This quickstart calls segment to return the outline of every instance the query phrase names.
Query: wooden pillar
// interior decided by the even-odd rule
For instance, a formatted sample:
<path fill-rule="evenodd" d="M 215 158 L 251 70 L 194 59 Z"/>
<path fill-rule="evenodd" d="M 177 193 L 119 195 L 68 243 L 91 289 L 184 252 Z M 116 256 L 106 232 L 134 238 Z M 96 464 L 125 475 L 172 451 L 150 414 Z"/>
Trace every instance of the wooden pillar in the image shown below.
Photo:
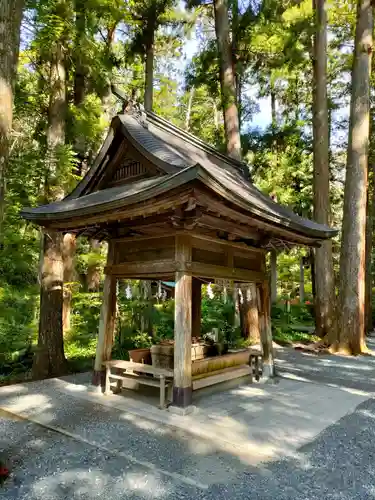
<path fill-rule="evenodd" d="M 270 275 L 271 297 L 271 302 L 272 304 L 276 304 L 277 300 L 277 253 L 275 249 L 272 249 L 270 253 Z"/>
<path fill-rule="evenodd" d="M 173 405 L 177 407 L 185 408 L 192 404 L 192 381 L 191 358 L 192 316 L 192 276 L 189 270 L 189 265 L 191 261 L 191 243 L 189 238 L 181 235 L 176 237 L 175 257 L 177 269 L 175 276 L 175 316 L 174 337 L 175 341 L 174 352 L 174 376 L 173 399 Z"/>
<path fill-rule="evenodd" d="M 103 299 L 101 309 L 98 338 L 92 384 L 98 387 L 104 384 L 105 371 L 102 365 L 103 361 L 111 360 L 111 356 L 115 326 L 116 312 L 116 278 L 110 275 L 106 275 L 104 280 L 103 295 Z M 114 244 L 109 241 L 107 260 L 107 265 L 112 265 L 114 262 Z"/>
<path fill-rule="evenodd" d="M 192 277 L 192 337 L 200 337 L 201 325 L 201 288 L 202 282 L 197 278 Z"/>
<path fill-rule="evenodd" d="M 260 329 L 261 343 L 263 355 L 263 377 L 274 377 L 274 362 L 272 340 L 272 335 L 270 313 L 270 306 L 269 285 L 267 281 L 260 284 L 258 289 L 259 293 L 259 309 Z"/>

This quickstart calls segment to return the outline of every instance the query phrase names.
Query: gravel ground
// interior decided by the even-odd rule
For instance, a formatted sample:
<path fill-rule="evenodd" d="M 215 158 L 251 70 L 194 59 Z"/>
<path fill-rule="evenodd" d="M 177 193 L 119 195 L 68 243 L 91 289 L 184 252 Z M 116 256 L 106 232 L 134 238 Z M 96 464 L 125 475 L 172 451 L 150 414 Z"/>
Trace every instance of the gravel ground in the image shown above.
<path fill-rule="evenodd" d="M 292 375 L 312 382 L 343 387 L 354 390 L 361 390 L 368 394 L 368 397 L 375 397 L 375 356 L 363 356 L 353 357 L 325 355 L 313 355 L 300 352 L 293 349 L 286 348 L 276 350 L 276 369 L 278 374 L 282 376 Z M 369 337 L 367 340 L 367 346 L 375 353 L 375 337 Z"/>
<path fill-rule="evenodd" d="M 300 449 L 297 456 L 291 459 L 266 464 L 260 468 L 251 468 L 240 462 L 236 457 L 218 452 L 209 444 L 156 428 L 142 429 L 133 422 L 125 422 L 108 427 L 108 414 L 104 411 L 103 419 L 96 423 L 87 417 L 82 406 L 82 419 L 71 423 L 70 432 L 79 433 L 89 440 L 91 431 L 107 439 L 105 445 L 132 455 L 131 459 L 98 449 L 63 435 L 24 421 L 15 421 L 0 415 L 0 447 L 11 460 L 12 476 L 0 491 L 0 497 L 5 500 L 58 500 L 106 498 L 110 500 L 125 499 L 199 499 L 326 500 L 340 500 L 375 499 L 375 400 L 371 399 L 360 405 L 353 414 L 346 416 L 323 432 L 316 440 Z M 54 415 L 54 425 L 58 425 L 62 415 Z M 197 481 L 196 488 L 185 481 Z"/>

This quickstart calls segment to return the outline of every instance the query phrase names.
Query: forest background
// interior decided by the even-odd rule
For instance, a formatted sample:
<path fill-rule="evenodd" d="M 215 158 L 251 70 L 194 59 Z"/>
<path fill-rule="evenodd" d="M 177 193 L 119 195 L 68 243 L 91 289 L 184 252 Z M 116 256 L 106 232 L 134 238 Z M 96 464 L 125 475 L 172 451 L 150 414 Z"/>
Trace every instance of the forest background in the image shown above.
<path fill-rule="evenodd" d="M 322 249 L 325 257 L 313 250 L 298 248 L 270 255 L 269 265 L 272 272 L 274 335 L 281 342 L 315 339 L 308 333 L 315 320 L 317 337 L 355 354 L 364 349 L 364 332 L 372 330 L 373 238 L 373 212 L 375 195 L 372 182 L 375 149 L 373 133 L 373 83 L 370 78 L 371 50 L 363 50 L 366 36 L 372 35 L 372 6 L 370 0 L 245 0 L 215 1 L 127 0 L 2 0 L 0 14 L 1 33 L 6 33 L 0 55 L 5 61 L 7 47 L 11 49 L 10 78 L 12 91 L 13 115 L 10 128 L 2 127 L 0 143 L 0 382 L 29 376 L 38 338 L 41 247 L 42 232 L 19 216 L 22 208 L 56 200 L 66 195 L 90 167 L 106 135 L 111 118 L 124 106 L 119 94 L 138 100 L 149 109 L 226 153 L 240 156 L 248 165 L 250 176 L 257 187 L 300 215 L 318 219 L 340 229 L 343 221 L 350 219 L 352 225 Z M 65 236 L 64 241 L 63 333 L 65 354 L 71 370 L 89 368 L 95 351 L 106 248 L 103 242 Z M 173 337 L 173 300 L 165 300 L 161 284 L 153 288 L 152 308 L 149 304 L 150 293 L 143 283 L 123 281 L 118 284 L 119 307 L 116 346 L 118 356 L 126 356 L 129 347 L 142 347 L 160 338 Z M 233 304 L 221 287 L 207 285 L 203 305 L 202 334 L 217 326 L 234 346 L 252 341 L 235 325 Z M 356 165 L 353 142 L 356 132 L 355 103 L 361 101 L 365 125 L 364 148 Z M 234 103 L 240 132 L 240 151 L 231 150 L 226 121 Z M 354 252 L 347 258 L 351 227 L 357 228 L 366 261 Z M 349 213 L 349 196 L 366 189 L 368 180 L 367 206 Z M 365 310 L 364 327 L 339 338 L 341 325 L 353 322 Z M 345 296 L 346 284 L 362 265 L 363 274 L 359 290 L 350 290 L 357 298 Z M 230 57 L 234 82 L 229 88 L 222 71 L 225 57 Z M 321 263 L 324 259 L 332 281 L 322 290 Z M 332 305 L 351 304 L 339 318 Z M 5 94 L 0 94 L 2 112 L 6 106 Z M 325 195 L 319 211 L 318 193 Z M 344 186 L 349 173 L 351 192 Z M 318 117 L 326 116 L 326 129 Z"/>

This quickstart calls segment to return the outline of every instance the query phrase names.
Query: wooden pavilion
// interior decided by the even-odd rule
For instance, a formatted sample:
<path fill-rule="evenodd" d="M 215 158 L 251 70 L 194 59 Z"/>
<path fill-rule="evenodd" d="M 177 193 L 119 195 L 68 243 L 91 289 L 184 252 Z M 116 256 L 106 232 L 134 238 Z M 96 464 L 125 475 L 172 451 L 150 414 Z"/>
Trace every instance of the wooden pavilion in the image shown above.
<path fill-rule="evenodd" d="M 105 272 L 104 290 L 93 382 L 100 386 L 103 362 L 111 358 L 116 304 L 116 278 L 175 281 L 175 344 L 173 404 L 184 408 L 192 403 L 191 345 L 192 336 L 199 336 L 200 323 L 201 279 L 256 283 L 259 291 L 259 316 L 265 375 L 273 376 L 273 361 L 269 295 L 265 261 L 267 251 L 273 248 L 289 248 L 294 245 L 319 246 L 319 242 L 336 234 L 335 230 L 299 216 L 261 193 L 248 179 L 248 166 L 226 156 L 207 144 L 163 119 L 136 106 L 128 106 L 127 111 L 113 119 L 108 135 L 92 167 L 70 195 L 61 201 L 23 211 L 24 217 L 51 230 L 71 233 L 108 241 L 108 254 Z"/>

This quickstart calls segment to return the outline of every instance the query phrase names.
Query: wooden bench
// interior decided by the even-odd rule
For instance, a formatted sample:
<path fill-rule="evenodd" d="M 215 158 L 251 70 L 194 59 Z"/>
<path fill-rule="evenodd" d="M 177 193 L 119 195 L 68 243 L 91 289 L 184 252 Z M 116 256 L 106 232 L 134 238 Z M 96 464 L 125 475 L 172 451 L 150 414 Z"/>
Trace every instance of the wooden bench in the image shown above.
<path fill-rule="evenodd" d="M 110 385 L 111 379 L 117 380 L 117 391 L 120 392 L 123 385 L 123 381 L 131 379 L 136 380 L 139 384 L 157 387 L 160 389 L 160 408 L 165 408 L 166 404 L 166 389 L 172 388 L 173 382 L 173 370 L 162 368 L 153 367 L 153 366 L 130 361 L 116 360 L 112 360 L 103 363 L 106 369 L 105 392 L 106 395 L 111 394 Z M 113 368 L 123 373 L 120 375 L 112 373 Z M 153 377 L 147 377 L 147 375 L 153 375 Z"/>

